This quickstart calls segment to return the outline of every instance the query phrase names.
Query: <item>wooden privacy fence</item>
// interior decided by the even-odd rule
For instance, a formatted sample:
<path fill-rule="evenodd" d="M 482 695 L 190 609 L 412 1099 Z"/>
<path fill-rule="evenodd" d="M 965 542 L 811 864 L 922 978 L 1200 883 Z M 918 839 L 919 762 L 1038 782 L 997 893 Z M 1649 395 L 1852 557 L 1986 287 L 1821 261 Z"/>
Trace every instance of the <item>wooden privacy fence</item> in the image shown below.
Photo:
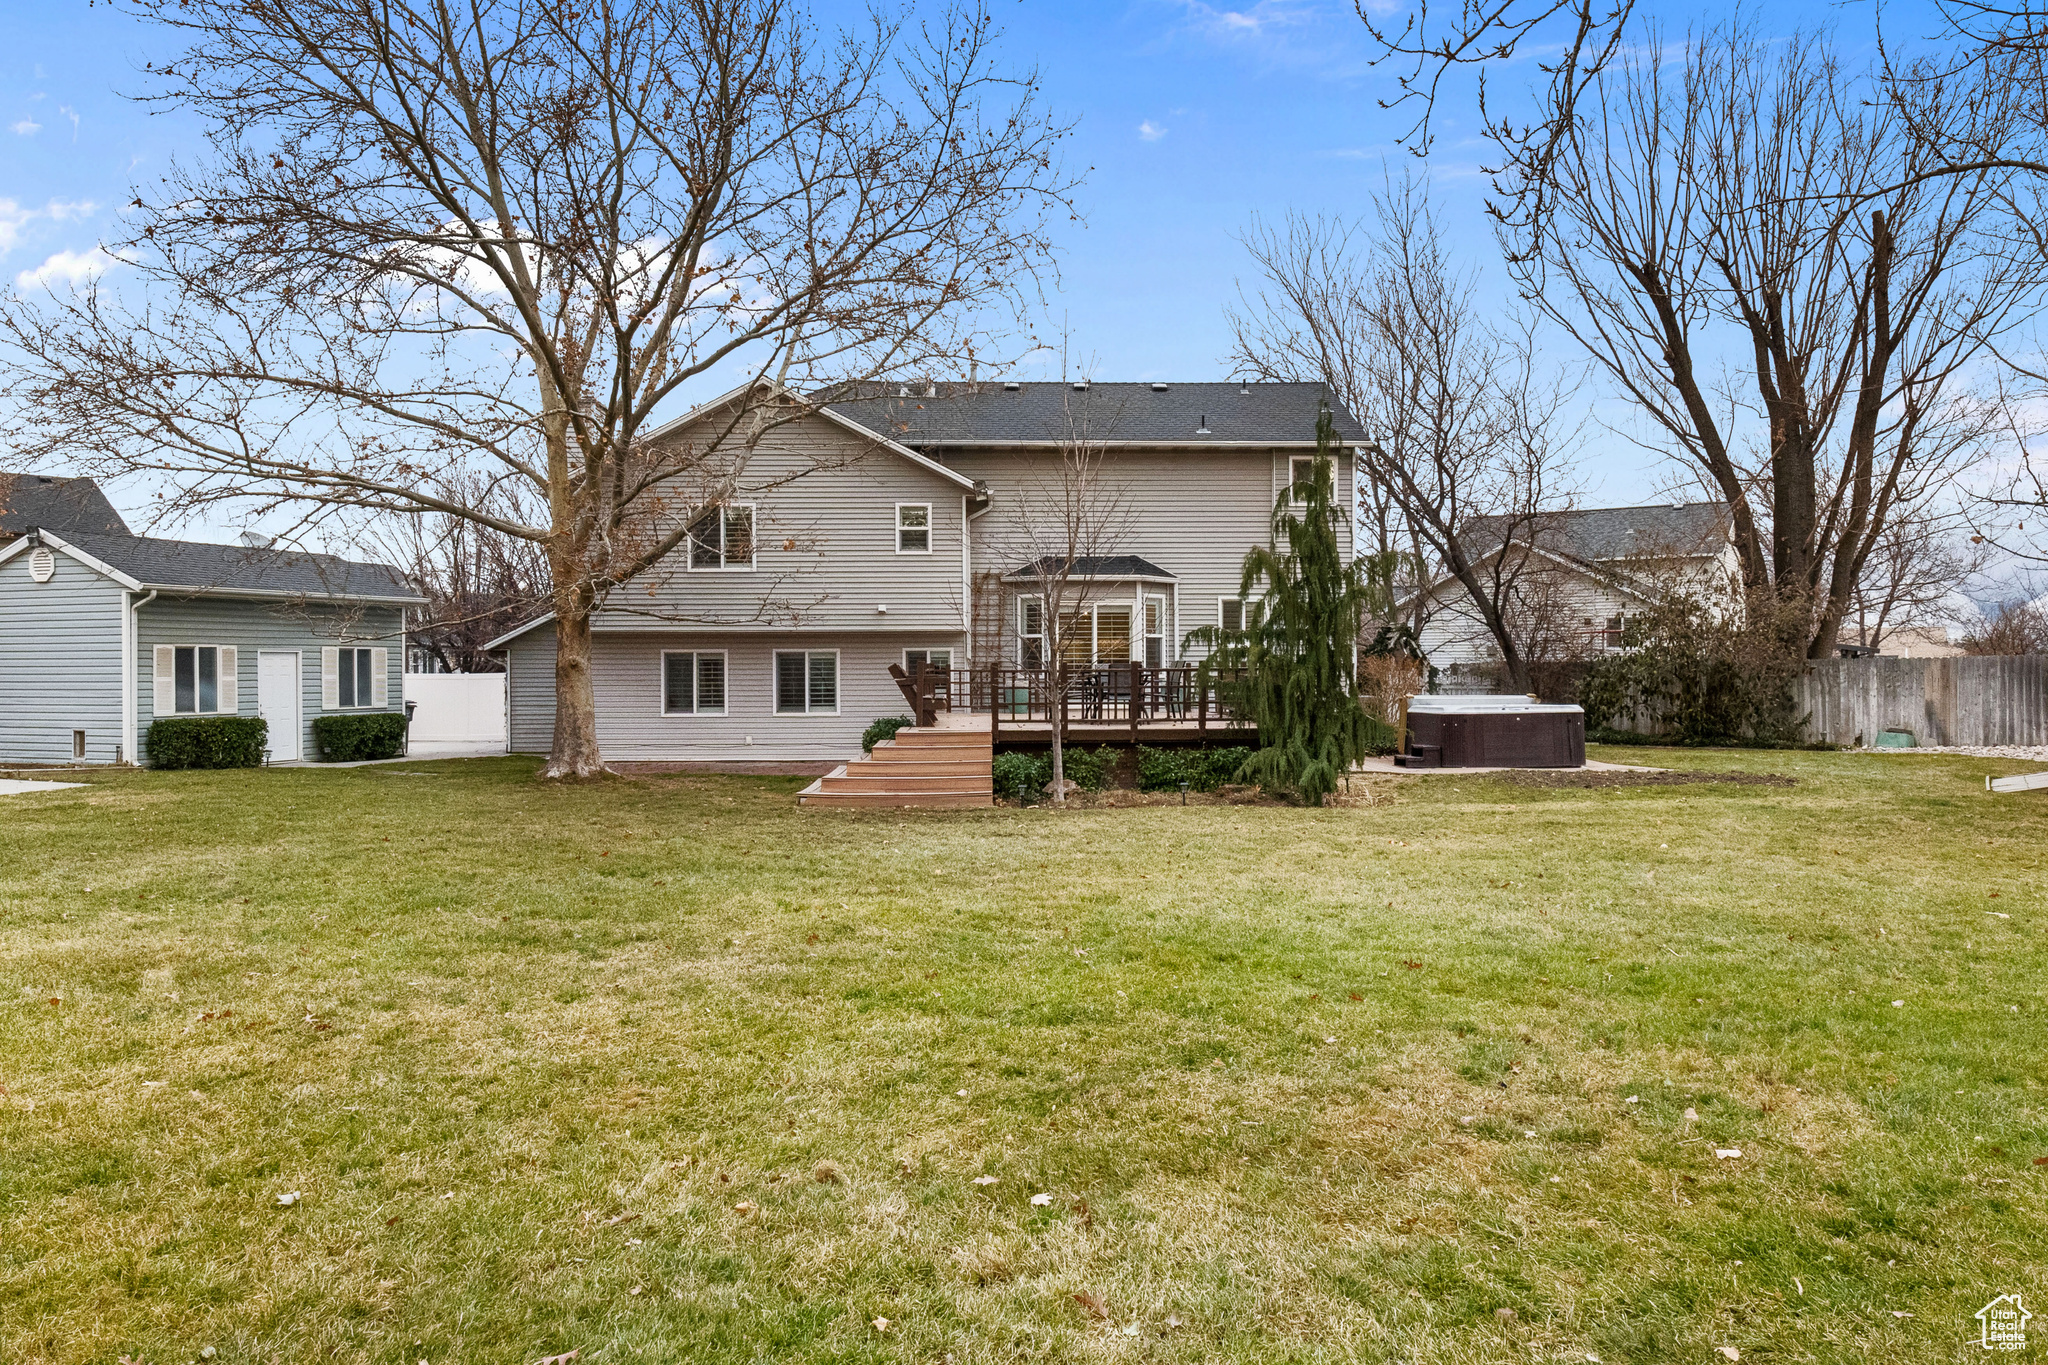
<path fill-rule="evenodd" d="M 1818 661 L 1809 666 L 1798 687 L 1798 707 L 1807 714 L 1807 737 L 1819 742 L 1873 745 L 1881 730 L 1909 730 L 1920 746 L 2048 745 L 2048 655 L 1912 658 L 1874 657 Z"/>

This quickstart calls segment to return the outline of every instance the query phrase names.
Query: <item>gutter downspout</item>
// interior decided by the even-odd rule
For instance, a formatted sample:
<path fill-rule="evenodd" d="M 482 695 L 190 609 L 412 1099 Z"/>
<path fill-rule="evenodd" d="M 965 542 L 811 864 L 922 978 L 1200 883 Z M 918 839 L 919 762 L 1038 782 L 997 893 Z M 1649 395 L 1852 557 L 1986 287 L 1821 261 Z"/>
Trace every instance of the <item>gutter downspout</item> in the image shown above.
<path fill-rule="evenodd" d="M 138 610 L 157 598 L 157 593 L 154 589 L 138 601 L 130 592 L 124 591 L 122 692 L 123 757 L 130 766 L 141 767 L 138 741 L 139 717 L 138 689 L 139 685 L 137 651 L 139 647 L 139 625 L 137 617 Z"/>
<path fill-rule="evenodd" d="M 985 482 L 977 479 L 974 491 L 963 495 L 962 550 L 962 626 L 967 645 L 965 655 L 970 668 L 977 662 L 974 655 L 975 641 L 973 629 L 972 578 L 972 526 L 974 521 L 988 512 L 992 504 Z M 978 495 L 984 502 L 978 511 L 973 509 L 972 502 Z M 1000 649 L 996 662 L 1000 662 Z"/>

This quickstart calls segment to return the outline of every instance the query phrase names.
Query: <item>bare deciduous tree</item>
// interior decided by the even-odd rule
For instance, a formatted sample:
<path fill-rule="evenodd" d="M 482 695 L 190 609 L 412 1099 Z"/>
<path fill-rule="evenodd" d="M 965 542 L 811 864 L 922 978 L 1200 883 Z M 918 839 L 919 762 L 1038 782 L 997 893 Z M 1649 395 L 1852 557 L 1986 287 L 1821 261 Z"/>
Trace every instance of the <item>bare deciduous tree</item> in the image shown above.
<path fill-rule="evenodd" d="M 1853 591 L 1850 611 L 1843 630 L 1855 643 L 1878 650 L 1897 631 L 1950 624 L 1966 589 L 1985 572 L 1992 556 L 1981 540 L 1973 542 L 1962 510 L 1929 502 L 1908 509 L 1891 519 L 1880 536 Z"/>
<path fill-rule="evenodd" d="M 1528 662 L 1513 622 L 1518 583 L 1535 561 L 1546 524 L 1570 504 L 1569 465 L 1575 434 L 1564 417 L 1574 392 L 1572 382 L 1542 376 L 1529 331 L 1496 328 L 1478 315 L 1473 275 L 1453 262 L 1421 188 L 1411 178 L 1375 197 L 1376 222 L 1370 226 L 1295 218 L 1276 228 L 1255 228 L 1246 240 L 1267 286 L 1233 321 L 1235 372 L 1258 379 L 1321 379 L 1343 398 L 1370 438 L 1360 460 L 1362 478 L 1382 493 L 1430 572 L 1453 576 L 1496 645 L 1512 686 L 1529 690 Z"/>
<path fill-rule="evenodd" d="M 601 772 L 590 670 L 590 620 L 611 591 L 681 545 L 702 509 L 728 499 L 761 436 L 865 380 L 940 370 L 1001 345 L 1050 255 L 1044 223 L 1067 204 L 1054 127 L 1036 108 L 1033 78 L 998 71 L 987 10 L 953 8 L 911 20 L 874 13 L 863 30 L 821 34 L 782 0 L 628 0 L 600 6 L 485 0 L 458 7 L 377 0 L 136 0 L 136 8 L 187 47 L 157 71 L 160 101 L 204 119 L 213 155 L 137 192 L 125 239 L 107 245 L 127 284 L 9 305 L 0 316 L 0 339 L 12 344 L 21 454 L 154 475 L 174 489 L 173 511 L 225 500 L 464 519 L 544 551 L 558 642 L 552 776 Z M 717 381 L 734 399 L 673 439 L 651 440 L 657 409 Z M 517 484 L 530 519 L 477 496 Z"/>
<path fill-rule="evenodd" d="M 1582 91 L 1570 131 L 1541 174 L 1513 185 L 1523 211 L 1509 218 L 1508 252 L 1522 292 L 1574 340 L 1644 417 L 1650 447 L 1676 454 L 1732 512 L 1744 587 L 1759 611 L 1796 624 L 1809 657 L 1830 653 L 1868 561 L 1894 517 L 1953 475 L 1974 448 L 1946 437 L 1966 368 L 2037 300 L 2043 274 L 1994 231 L 2005 188 L 1998 172 L 1914 182 L 1925 149 L 1818 38 L 1770 42 L 1742 28 L 1700 32 L 1673 62 L 1653 33 Z"/>
<path fill-rule="evenodd" d="M 1118 554 L 1132 533 L 1134 512 L 1106 451 L 1120 413 L 1103 411 L 1065 385 L 1056 449 L 1020 464 L 1015 493 L 991 539 L 1005 561 L 1018 566 L 1005 575 L 1024 612 L 1036 612 L 1038 658 L 1020 657 L 1020 667 L 1039 670 L 1038 682 L 1051 706 L 1052 794 L 1056 804 L 1066 801 L 1064 757 L 1070 699 L 1077 685 L 1096 670 L 1096 609 L 1115 582 L 1100 562 Z"/>
<path fill-rule="evenodd" d="M 408 646 L 426 651 L 446 672 L 500 672 L 503 659 L 485 648 L 489 642 L 543 610 L 550 597 L 547 560 L 542 548 L 529 539 L 507 535 L 469 517 L 435 513 L 381 520 L 366 538 L 381 560 L 399 566 L 427 602 L 408 622 Z M 443 496 L 452 504 L 484 507 L 509 520 L 536 520 L 518 504 L 516 485 L 501 485 L 494 491 L 446 489 Z"/>

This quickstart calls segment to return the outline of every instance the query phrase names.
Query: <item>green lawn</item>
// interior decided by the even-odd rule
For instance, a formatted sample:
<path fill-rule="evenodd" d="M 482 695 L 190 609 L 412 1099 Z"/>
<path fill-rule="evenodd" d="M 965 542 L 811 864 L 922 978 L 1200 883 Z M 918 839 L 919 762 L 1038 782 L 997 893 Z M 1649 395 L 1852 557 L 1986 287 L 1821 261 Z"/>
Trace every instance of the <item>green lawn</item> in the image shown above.
<path fill-rule="evenodd" d="M 0 1361 L 293 1362 L 770 1361 L 1702 1361 L 1981 1360 L 1972 1313 L 2006 1291 L 2048 1297 L 2042 857 L 2048 794 L 1986 795 L 1987 761 L 1824 754 L 1607 752 L 1602 756 L 1792 776 L 1797 784 L 1553 790 L 1470 776 L 1380 780 L 1381 804 L 1324 811 L 1245 806 L 869 814 L 795 809 L 799 779 L 667 778 L 547 789 L 524 760 L 351 769 L 109 776 L 80 791 L 0 801 Z"/>

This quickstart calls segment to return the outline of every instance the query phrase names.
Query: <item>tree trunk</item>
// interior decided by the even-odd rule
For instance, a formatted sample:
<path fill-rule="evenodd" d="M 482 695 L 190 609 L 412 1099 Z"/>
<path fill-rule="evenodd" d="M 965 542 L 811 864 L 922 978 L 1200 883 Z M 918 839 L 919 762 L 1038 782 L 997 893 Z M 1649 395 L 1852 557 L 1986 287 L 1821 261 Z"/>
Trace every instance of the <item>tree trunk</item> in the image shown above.
<path fill-rule="evenodd" d="M 599 777 L 609 772 L 602 759 L 596 732 L 596 714 L 591 669 L 591 604 L 587 594 L 576 592 L 557 595 L 556 714 L 551 754 L 539 776 L 550 779 Z"/>
<path fill-rule="evenodd" d="M 1062 666 L 1055 674 L 1059 684 L 1053 689 L 1053 704 L 1055 708 L 1052 718 L 1051 739 L 1052 774 L 1051 779 L 1054 804 L 1061 805 L 1065 804 L 1064 754 L 1063 747 L 1067 708 L 1066 701 L 1069 682 L 1066 669 Z"/>

